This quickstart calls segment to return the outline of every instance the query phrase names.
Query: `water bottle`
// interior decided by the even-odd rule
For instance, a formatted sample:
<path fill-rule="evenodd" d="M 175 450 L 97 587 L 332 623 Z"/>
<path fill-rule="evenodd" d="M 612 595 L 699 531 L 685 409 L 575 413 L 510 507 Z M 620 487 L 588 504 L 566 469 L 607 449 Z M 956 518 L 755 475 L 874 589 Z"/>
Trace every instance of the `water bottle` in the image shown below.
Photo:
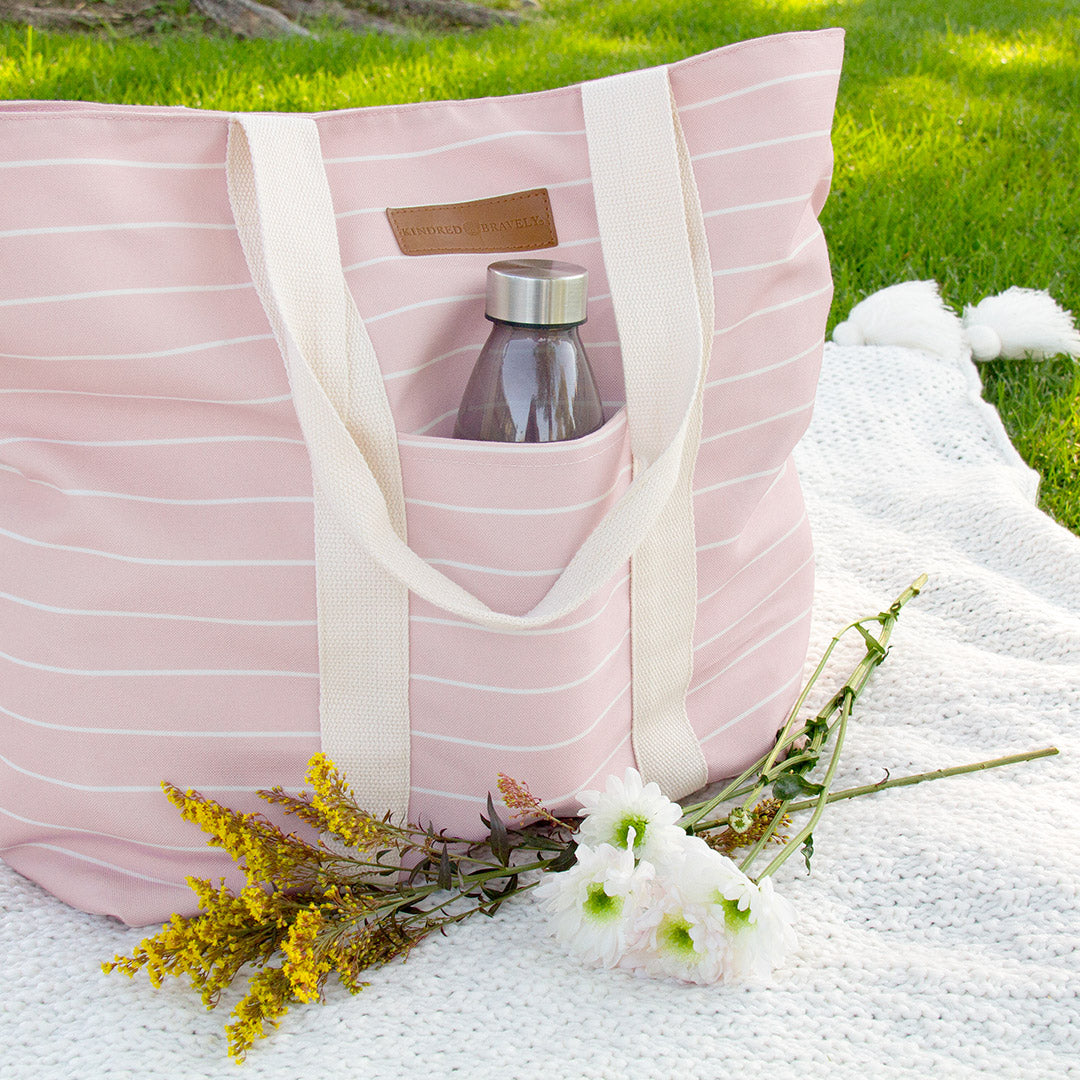
<path fill-rule="evenodd" d="M 574 264 L 545 260 L 520 259 L 492 263 L 487 270 L 486 317 L 494 325 L 469 378 L 459 409 L 453 436 L 460 439 L 531 443 L 577 439 L 597 429 L 604 423 L 600 396 L 577 329 L 587 318 L 588 270 Z"/>

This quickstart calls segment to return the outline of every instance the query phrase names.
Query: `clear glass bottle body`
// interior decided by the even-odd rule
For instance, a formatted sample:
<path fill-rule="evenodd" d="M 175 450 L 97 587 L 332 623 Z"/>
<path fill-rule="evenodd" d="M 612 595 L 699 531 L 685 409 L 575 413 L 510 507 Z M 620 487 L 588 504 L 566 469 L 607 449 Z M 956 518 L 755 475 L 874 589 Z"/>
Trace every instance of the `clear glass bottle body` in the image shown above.
<path fill-rule="evenodd" d="M 494 324 L 465 388 L 454 432 L 456 438 L 490 441 L 533 443 L 577 439 L 599 428 L 603 422 L 602 406 L 596 384 L 578 333 L 578 326 L 521 325 L 487 317 Z"/>

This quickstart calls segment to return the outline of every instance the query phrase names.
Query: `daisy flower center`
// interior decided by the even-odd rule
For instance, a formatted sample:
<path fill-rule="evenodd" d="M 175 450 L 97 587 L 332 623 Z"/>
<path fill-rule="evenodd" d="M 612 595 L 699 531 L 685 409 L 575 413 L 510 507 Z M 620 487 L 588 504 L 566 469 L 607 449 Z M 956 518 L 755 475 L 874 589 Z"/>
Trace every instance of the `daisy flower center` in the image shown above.
<path fill-rule="evenodd" d="M 719 902 L 724 912 L 726 925 L 730 931 L 737 932 L 743 929 L 749 924 L 750 916 L 750 908 L 740 909 L 736 900 L 731 900 L 721 897 Z"/>
<path fill-rule="evenodd" d="M 616 823 L 614 830 L 614 845 L 625 849 L 630 847 L 629 839 L 630 829 L 634 831 L 635 836 L 634 843 L 639 844 L 643 841 L 649 821 L 646 817 L 639 815 L 627 814 Z"/>
<path fill-rule="evenodd" d="M 593 883 L 588 888 L 585 901 L 583 906 L 585 914 L 590 918 L 599 921 L 607 921 L 620 917 L 624 903 L 624 898 L 620 896 L 611 896 L 607 894 L 602 883 Z"/>
<path fill-rule="evenodd" d="M 663 950 L 671 952 L 686 960 L 696 959 L 696 950 L 690 933 L 691 927 L 689 922 L 680 915 L 667 915 L 662 920 L 657 929 L 657 943 Z"/>

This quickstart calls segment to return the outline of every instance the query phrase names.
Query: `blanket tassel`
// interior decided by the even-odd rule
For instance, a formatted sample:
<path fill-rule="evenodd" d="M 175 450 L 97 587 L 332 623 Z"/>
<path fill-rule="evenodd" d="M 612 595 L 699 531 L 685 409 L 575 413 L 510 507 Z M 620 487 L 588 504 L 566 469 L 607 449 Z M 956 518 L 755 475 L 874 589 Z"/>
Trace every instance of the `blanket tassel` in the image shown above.
<path fill-rule="evenodd" d="M 937 283 L 931 280 L 899 283 L 875 292 L 854 306 L 847 319 L 835 326 L 832 340 L 842 346 L 877 345 L 908 347 L 946 356 L 968 355 L 979 363 L 1000 358 L 1044 359 L 1061 354 L 1080 359 L 1080 336 L 1072 316 L 1045 291 L 1015 287 L 966 307 L 961 318 L 942 300 Z"/>

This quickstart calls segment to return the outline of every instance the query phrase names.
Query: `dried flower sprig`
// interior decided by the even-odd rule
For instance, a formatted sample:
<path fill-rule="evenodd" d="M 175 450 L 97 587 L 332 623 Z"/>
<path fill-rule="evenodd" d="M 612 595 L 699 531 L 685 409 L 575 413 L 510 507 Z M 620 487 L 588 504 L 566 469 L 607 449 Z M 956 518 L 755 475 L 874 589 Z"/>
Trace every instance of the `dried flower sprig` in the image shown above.
<path fill-rule="evenodd" d="M 247 968 L 249 983 L 226 1028 L 230 1054 L 241 1062 L 254 1042 L 276 1028 L 292 1004 L 322 1001 L 326 981 L 334 974 L 353 994 L 364 988 L 364 972 L 406 954 L 428 935 L 477 913 L 492 915 L 506 899 L 543 881 L 563 938 L 577 943 L 588 960 L 704 982 L 776 965 L 791 944 L 791 908 L 774 891 L 771 877 L 789 856 L 801 849 L 809 870 L 814 827 L 828 803 L 890 788 L 1055 754 L 1052 748 L 832 792 L 831 788 L 851 711 L 874 668 L 886 658 L 889 637 L 902 608 L 926 583 L 923 575 L 879 615 L 852 623 L 833 638 L 768 753 L 705 802 L 677 807 L 628 772 L 625 782 L 610 778 L 607 793 L 584 792 L 582 829 L 550 812 L 525 784 L 500 773 L 497 787 L 513 823 L 503 822 L 489 794 L 483 844 L 374 816 L 356 803 L 344 777 L 322 753 L 311 759 L 305 779 L 312 789 L 292 796 L 279 786 L 258 795 L 331 839 L 313 843 L 281 829 L 260 813 L 240 814 L 193 791 L 162 784 L 170 801 L 242 867 L 247 883 L 237 892 L 203 879 L 188 878 L 203 911 L 192 917 L 173 915 L 157 934 L 102 967 L 132 975 L 143 969 L 156 987 L 168 976 L 187 977 L 209 1009 Z M 842 686 L 813 718 L 801 718 L 802 707 L 841 638 L 851 631 L 862 637 L 866 651 Z M 771 843 L 781 850 L 756 877 L 748 876 L 751 864 Z M 622 919 L 635 910 L 637 943 L 627 947 Z M 808 811 L 811 818 L 787 841 L 792 815 Z M 749 846 L 739 868 L 724 857 Z"/>
<path fill-rule="evenodd" d="M 705 830 L 699 833 L 710 847 L 729 857 L 740 848 L 753 846 L 759 842 L 778 844 L 786 843 L 786 834 L 780 831 L 791 826 L 790 813 L 780 813 L 781 801 L 775 798 L 766 798 L 748 811 L 743 807 L 735 807 L 729 814 L 724 828 Z"/>
<path fill-rule="evenodd" d="M 305 779 L 312 789 L 292 796 L 279 787 L 257 794 L 340 843 L 311 843 L 279 828 L 260 814 L 235 812 L 192 790 L 183 791 L 166 782 L 162 788 L 185 819 L 196 824 L 245 871 L 246 885 L 238 892 L 203 879 L 188 878 L 203 911 L 189 918 L 174 915 L 158 934 L 143 941 L 130 957 L 117 957 L 102 968 L 132 975 L 144 968 L 155 987 L 167 976 L 187 977 L 208 1008 L 215 1008 L 223 992 L 249 963 L 256 969 L 226 1031 L 231 1055 L 241 1061 L 253 1043 L 277 1026 L 291 1004 L 320 1001 L 327 980 L 334 972 L 352 993 L 360 991 L 365 970 L 404 956 L 427 935 L 478 912 L 492 915 L 506 897 L 529 886 L 520 876 L 572 863 L 571 826 L 545 811 L 547 830 L 508 828 L 488 801 L 489 840 L 481 845 L 423 828 L 377 818 L 358 806 L 344 778 L 326 756 L 318 753 L 311 761 Z"/>

